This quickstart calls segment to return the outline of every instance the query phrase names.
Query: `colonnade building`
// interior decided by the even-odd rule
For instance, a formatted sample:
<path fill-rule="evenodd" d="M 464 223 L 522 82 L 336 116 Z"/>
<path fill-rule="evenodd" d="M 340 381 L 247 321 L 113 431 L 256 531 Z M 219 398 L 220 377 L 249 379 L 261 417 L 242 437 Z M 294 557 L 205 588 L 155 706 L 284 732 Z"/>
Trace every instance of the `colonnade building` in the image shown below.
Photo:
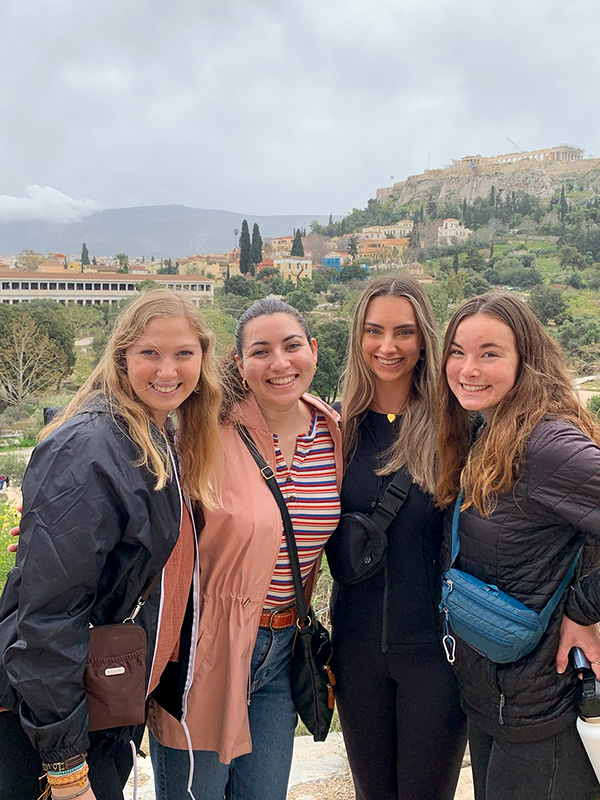
<path fill-rule="evenodd" d="M 0 302 L 7 304 L 25 303 L 41 299 L 49 299 L 66 304 L 91 305 L 110 304 L 138 296 L 138 285 L 150 280 L 162 287 L 182 292 L 197 304 L 201 301 L 210 301 L 214 300 L 213 281 L 202 277 L 194 276 L 115 274 L 89 273 L 76 273 L 58 270 L 53 274 L 34 271 L 12 270 L 0 270 Z"/>

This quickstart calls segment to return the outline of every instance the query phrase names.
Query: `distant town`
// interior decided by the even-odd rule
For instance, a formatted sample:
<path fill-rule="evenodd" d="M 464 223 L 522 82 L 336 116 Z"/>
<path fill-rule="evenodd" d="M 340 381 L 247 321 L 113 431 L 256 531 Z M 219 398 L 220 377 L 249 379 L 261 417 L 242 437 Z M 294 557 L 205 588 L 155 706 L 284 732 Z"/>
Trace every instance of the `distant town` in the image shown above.
<path fill-rule="evenodd" d="M 105 302 L 111 303 L 126 299 L 139 289 L 141 284 L 149 280 L 176 290 L 184 291 L 197 301 L 213 300 L 215 287 L 221 288 L 230 277 L 243 274 L 242 248 L 237 244 L 231 252 L 191 255 L 175 260 L 138 257 L 122 253 L 115 256 L 94 255 L 91 260 L 84 242 L 81 255 L 57 253 L 41 254 L 26 250 L 16 256 L 0 256 L 0 298 L 3 303 L 14 304 L 47 297 L 66 304 L 95 305 Z M 362 269 L 405 267 L 423 283 L 434 283 L 434 278 L 426 274 L 420 262 L 404 263 L 403 254 L 416 244 L 412 239 L 415 223 L 413 219 L 401 219 L 396 224 L 367 226 L 357 231 L 332 238 L 298 231 L 294 234 L 261 240 L 261 262 L 251 265 L 250 274 L 259 276 L 264 269 L 296 285 L 302 279 L 312 279 L 314 273 L 324 273 L 333 282 L 344 267 L 357 262 Z M 465 243 L 473 232 L 453 217 L 441 220 L 437 232 L 437 245 L 442 246 Z M 333 248 L 323 253 L 324 241 Z"/>

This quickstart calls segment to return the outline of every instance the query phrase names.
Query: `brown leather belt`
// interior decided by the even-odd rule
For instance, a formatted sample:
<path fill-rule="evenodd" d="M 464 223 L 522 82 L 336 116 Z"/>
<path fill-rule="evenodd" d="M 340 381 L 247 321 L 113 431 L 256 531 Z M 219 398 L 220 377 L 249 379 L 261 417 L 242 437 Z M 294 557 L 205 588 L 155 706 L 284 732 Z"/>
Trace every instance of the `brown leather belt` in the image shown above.
<path fill-rule="evenodd" d="M 296 623 L 298 616 L 297 609 L 294 605 L 293 607 L 284 609 L 263 610 L 260 617 L 260 627 L 268 628 L 275 630 L 291 627 Z"/>

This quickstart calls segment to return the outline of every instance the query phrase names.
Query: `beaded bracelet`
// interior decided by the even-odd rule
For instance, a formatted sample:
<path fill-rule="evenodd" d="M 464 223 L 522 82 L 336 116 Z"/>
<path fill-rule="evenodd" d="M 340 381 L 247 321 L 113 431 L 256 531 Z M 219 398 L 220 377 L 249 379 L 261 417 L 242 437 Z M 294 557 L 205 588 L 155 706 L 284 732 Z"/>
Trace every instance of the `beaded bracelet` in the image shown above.
<path fill-rule="evenodd" d="M 89 768 L 86 762 L 84 766 L 74 773 L 64 775 L 47 774 L 47 778 L 49 786 L 57 786 L 82 785 L 87 779 Z"/>
<path fill-rule="evenodd" d="M 85 760 L 76 766 L 66 770 L 46 770 L 47 775 L 55 776 L 60 777 L 73 774 L 83 769 L 86 764 Z"/>

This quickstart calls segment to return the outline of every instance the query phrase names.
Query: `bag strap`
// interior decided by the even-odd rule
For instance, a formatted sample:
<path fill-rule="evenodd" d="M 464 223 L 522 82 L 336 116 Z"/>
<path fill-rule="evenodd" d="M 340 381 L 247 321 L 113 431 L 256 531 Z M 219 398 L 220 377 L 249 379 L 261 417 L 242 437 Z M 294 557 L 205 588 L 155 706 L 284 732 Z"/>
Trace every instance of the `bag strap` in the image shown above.
<path fill-rule="evenodd" d="M 557 606 L 575 571 L 578 562 L 583 550 L 583 545 L 582 545 L 568 569 L 562 581 L 544 607 L 539 613 L 540 622 L 545 630 L 549 622 L 551 616 Z M 453 516 L 452 529 L 452 551 L 450 568 L 454 565 L 460 549 L 460 542 L 458 533 L 459 525 L 460 512 L 463 499 L 463 493 L 459 492 L 455 503 Z"/>
<path fill-rule="evenodd" d="M 305 599 L 293 526 L 285 500 L 278 485 L 273 469 L 267 464 L 258 449 L 252 437 L 245 426 L 238 424 L 236 427 L 241 438 L 260 469 L 262 475 L 274 496 L 280 511 L 284 528 L 294 587 L 295 596 L 298 613 L 298 625 L 303 628 L 308 622 L 308 616 Z"/>
<path fill-rule="evenodd" d="M 414 479 L 403 467 L 394 474 L 382 497 L 378 502 L 370 518 L 384 534 L 406 500 Z"/>
<path fill-rule="evenodd" d="M 135 606 L 132 611 L 124 621 L 124 623 L 133 622 L 149 596 L 162 574 L 162 569 L 153 577 L 141 594 L 138 599 Z"/>

